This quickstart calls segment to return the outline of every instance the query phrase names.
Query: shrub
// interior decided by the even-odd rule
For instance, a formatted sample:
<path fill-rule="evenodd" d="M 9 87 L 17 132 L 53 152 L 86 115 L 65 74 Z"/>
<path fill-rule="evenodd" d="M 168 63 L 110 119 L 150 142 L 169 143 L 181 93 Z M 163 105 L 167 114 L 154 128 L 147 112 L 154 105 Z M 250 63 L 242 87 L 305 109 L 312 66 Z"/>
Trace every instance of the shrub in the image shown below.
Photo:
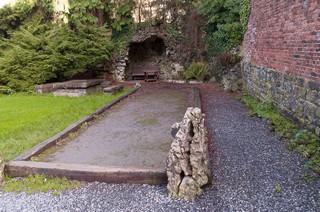
<path fill-rule="evenodd" d="M 101 28 L 79 25 L 76 30 L 71 30 L 67 25 L 62 25 L 53 27 L 49 30 L 42 32 L 32 32 L 32 29 L 21 29 L 12 33 L 12 39 L 4 39 L 4 43 L 1 47 L 2 53 L 0 56 L 0 84 L 4 85 L 16 91 L 28 91 L 33 90 L 33 85 L 43 83 L 52 80 L 64 80 L 69 79 L 76 74 L 84 72 L 89 69 L 93 72 L 99 72 L 97 65 L 108 60 L 111 54 L 113 47 L 112 43 L 105 37 L 107 29 L 100 27 Z"/>
<path fill-rule="evenodd" d="M 246 28 L 250 11 L 250 0 L 224 0 L 226 1 L 218 0 L 205 0 L 198 4 L 201 13 L 205 15 L 207 19 L 207 23 L 205 27 L 205 31 L 207 32 L 206 41 L 208 45 L 208 50 L 209 54 L 214 55 L 230 50 L 231 48 L 241 44 Z"/>
<path fill-rule="evenodd" d="M 207 63 L 201 62 L 193 62 L 188 68 L 185 72 L 184 75 L 185 79 L 188 80 L 197 79 L 195 80 L 203 81 L 207 79 L 210 75 L 209 71 L 209 67 L 208 67 Z"/>

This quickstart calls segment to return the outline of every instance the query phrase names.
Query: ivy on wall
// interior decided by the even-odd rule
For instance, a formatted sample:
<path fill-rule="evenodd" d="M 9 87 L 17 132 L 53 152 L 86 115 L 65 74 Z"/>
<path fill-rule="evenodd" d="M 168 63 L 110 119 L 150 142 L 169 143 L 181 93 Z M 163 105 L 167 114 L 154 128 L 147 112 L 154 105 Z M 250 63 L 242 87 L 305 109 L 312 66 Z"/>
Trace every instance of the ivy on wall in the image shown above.
<path fill-rule="evenodd" d="M 214 55 L 225 52 L 241 44 L 245 32 L 250 10 L 250 0 L 204 0 L 197 5 L 201 13 L 205 15 L 207 19 L 207 23 L 205 29 L 207 33 L 206 41 L 208 45 L 208 50 L 210 55 Z"/>
<path fill-rule="evenodd" d="M 240 21 L 242 25 L 243 33 L 245 33 L 247 29 L 247 26 L 250 14 L 250 8 L 251 10 L 250 4 L 250 0 L 242 0 L 240 10 Z"/>

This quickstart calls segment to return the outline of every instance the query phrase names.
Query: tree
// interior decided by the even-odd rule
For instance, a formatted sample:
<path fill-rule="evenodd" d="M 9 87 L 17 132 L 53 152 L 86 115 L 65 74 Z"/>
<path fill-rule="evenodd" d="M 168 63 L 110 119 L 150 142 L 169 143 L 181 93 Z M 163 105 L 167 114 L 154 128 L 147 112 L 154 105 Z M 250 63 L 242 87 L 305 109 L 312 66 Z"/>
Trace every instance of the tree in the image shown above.
<path fill-rule="evenodd" d="M 209 51 L 211 54 L 215 54 L 227 51 L 236 46 L 241 44 L 246 27 L 249 15 L 250 1 L 248 0 L 203 0 L 198 6 L 201 12 L 206 16 L 207 20 L 206 30 L 207 34 L 207 42 L 209 46 Z"/>

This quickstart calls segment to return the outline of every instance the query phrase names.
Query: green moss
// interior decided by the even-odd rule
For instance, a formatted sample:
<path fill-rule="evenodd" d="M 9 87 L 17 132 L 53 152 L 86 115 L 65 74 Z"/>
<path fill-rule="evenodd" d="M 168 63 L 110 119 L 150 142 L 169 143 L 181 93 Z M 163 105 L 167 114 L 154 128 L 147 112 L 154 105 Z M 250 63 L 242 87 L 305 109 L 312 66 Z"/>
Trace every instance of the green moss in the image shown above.
<path fill-rule="evenodd" d="M 275 131 L 281 133 L 285 139 L 290 141 L 289 149 L 294 150 L 300 153 L 305 156 L 308 160 L 306 166 L 311 169 L 319 173 L 320 173 L 320 138 L 313 133 L 307 130 L 299 130 L 296 124 L 281 115 L 278 111 L 273 105 L 271 99 L 267 100 L 263 102 L 259 102 L 248 95 L 244 95 L 241 99 L 242 103 L 243 101 L 249 109 L 249 115 L 255 115 L 272 121 L 272 124 Z"/>
<path fill-rule="evenodd" d="M 282 191 L 282 187 L 280 186 L 275 186 L 275 191 L 279 192 Z"/>
<path fill-rule="evenodd" d="M 14 178 L 12 179 L 7 177 L 6 181 L 2 186 L 3 191 L 8 192 L 27 192 L 28 194 L 32 194 L 38 192 L 48 192 L 52 191 L 55 195 L 59 195 L 61 191 L 74 189 L 81 186 L 82 184 L 81 182 L 73 180 L 69 180 L 65 177 L 61 178 L 57 178 L 39 174 L 35 175 L 31 175 L 25 178 Z"/>

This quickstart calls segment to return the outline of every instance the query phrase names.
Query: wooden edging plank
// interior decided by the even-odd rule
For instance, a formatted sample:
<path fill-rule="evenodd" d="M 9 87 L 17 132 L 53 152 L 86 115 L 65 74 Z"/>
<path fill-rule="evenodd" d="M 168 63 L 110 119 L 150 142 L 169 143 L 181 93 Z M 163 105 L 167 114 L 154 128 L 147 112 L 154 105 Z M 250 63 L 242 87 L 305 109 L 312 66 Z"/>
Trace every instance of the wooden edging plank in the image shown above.
<path fill-rule="evenodd" d="M 93 182 L 96 181 L 111 183 L 122 183 L 145 184 L 152 184 L 156 185 L 161 184 L 167 184 L 167 178 L 164 170 L 158 169 L 135 167 L 105 167 L 77 164 L 55 163 L 38 162 L 26 161 L 10 161 L 6 166 L 6 173 L 13 177 L 24 177 L 33 174 L 39 174 L 39 173 L 57 177 L 65 177 L 76 180 Z"/>
<path fill-rule="evenodd" d="M 134 89 L 134 90 L 123 96 L 122 96 L 108 104 L 97 110 L 88 116 L 85 117 L 74 123 L 61 132 L 50 138 L 37 145 L 31 149 L 14 159 L 14 161 L 19 161 L 30 160 L 31 158 L 40 154 L 51 147 L 55 145 L 57 141 L 67 138 L 68 135 L 76 131 L 80 128 L 83 123 L 91 121 L 98 115 L 102 113 L 130 95 L 136 92 L 139 88 Z"/>
<path fill-rule="evenodd" d="M 66 177 L 70 179 L 89 181 L 97 181 L 111 183 L 122 183 L 145 184 L 167 184 L 167 178 L 165 170 L 136 167 L 105 167 L 80 164 L 53 163 L 28 161 L 34 156 L 41 154 L 42 152 L 55 145 L 57 141 L 66 138 L 69 134 L 78 130 L 83 123 L 91 121 L 98 115 L 102 113 L 122 100 L 140 89 L 138 87 L 132 91 L 99 109 L 90 115 L 85 117 L 71 125 L 63 131 L 49 139 L 39 144 L 30 150 L 26 152 L 7 164 L 5 168 L 6 173 L 13 177 L 24 177 L 33 174 L 40 174 L 38 173 L 59 177 Z M 200 88 L 193 88 L 194 96 L 194 107 L 198 107 L 201 109 Z"/>

